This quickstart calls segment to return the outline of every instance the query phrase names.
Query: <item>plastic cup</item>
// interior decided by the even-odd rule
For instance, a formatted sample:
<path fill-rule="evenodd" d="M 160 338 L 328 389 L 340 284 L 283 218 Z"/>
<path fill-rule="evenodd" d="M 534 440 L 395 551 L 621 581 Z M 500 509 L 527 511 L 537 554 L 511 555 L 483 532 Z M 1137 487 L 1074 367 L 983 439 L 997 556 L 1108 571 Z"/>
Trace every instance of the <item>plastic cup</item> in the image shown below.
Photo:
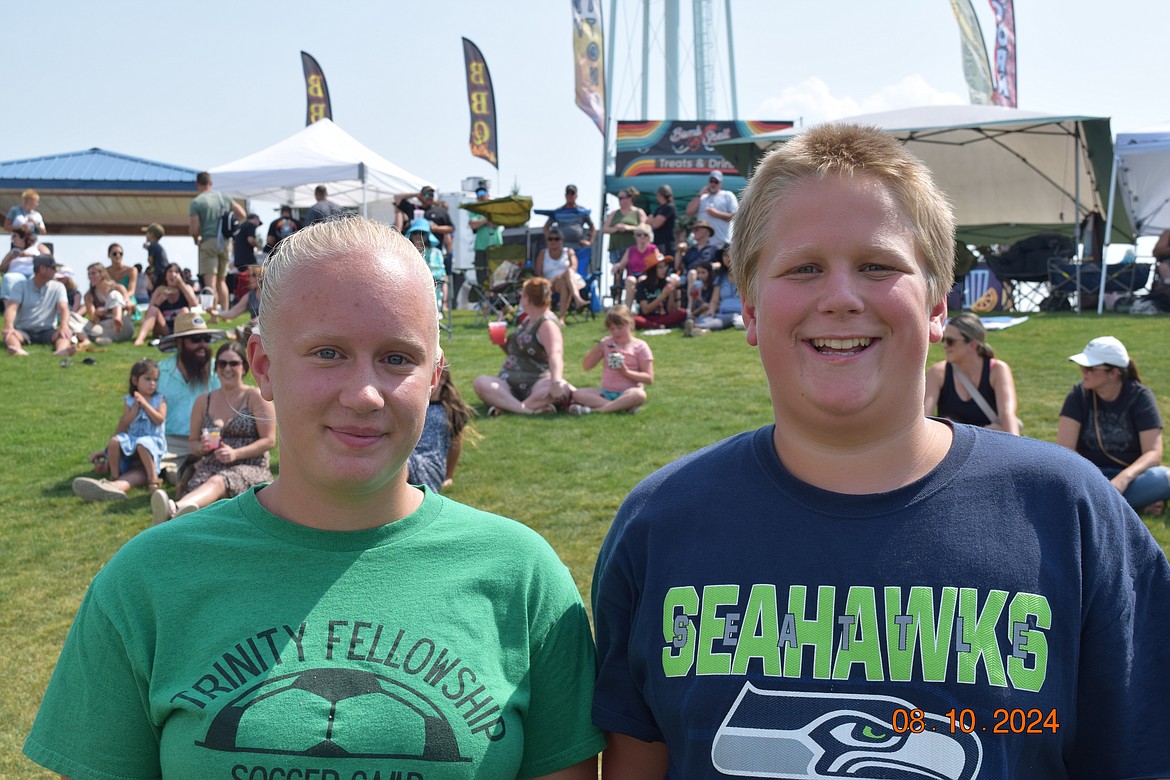
<path fill-rule="evenodd" d="M 205 448 L 209 451 L 217 449 L 220 444 L 221 432 L 219 428 L 204 428 L 202 431 L 207 443 Z"/>
<path fill-rule="evenodd" d="M 488 322 L 489 333 L 489 337 L 492 343 L 501 346 L 505 346 L 506 342 L 506 330 L 507 326 L 506 322 L 498 321 Z"/>

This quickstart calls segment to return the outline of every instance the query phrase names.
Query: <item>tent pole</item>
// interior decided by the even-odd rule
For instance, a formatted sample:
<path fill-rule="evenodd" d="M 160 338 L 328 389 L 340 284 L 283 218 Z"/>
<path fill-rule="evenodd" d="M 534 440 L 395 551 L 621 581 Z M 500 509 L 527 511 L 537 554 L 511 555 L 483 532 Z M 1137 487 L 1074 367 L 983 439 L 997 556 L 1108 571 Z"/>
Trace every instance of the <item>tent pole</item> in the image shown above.
<path fill-rule="evenodd" d="M 1116 181 L 1118 165 L 1118 156 L 1114 153 L 1109 181 L 1110 187 L 1107 209 L 1104 240 L 1101 259 L 1102 275 L 1102 294 L 1098 296 L 1098 314 L 1103 313 L 1103 307 L 1106 272 L 1106 258 L 1111 241 L 1111 234 L 1115 203 Z"/>
<path fill-rule="evenodd" d="M 361 213 L 362 217 L 367 217 L 367 169 L 365 163 L 359 163 L 359 176 L 362 183 L 362 202 Z"/>
<path fill-rule="evenodd" d="M 1079 176 L 1080 170 L 1081 140 L 1081 127 L 1079 122 L 1074 122 L 1074 228 L 1075 244 L 1078 249 L 1079 261 L 1076 265 L 1076 283 L 1077 303 L 1076 312 L 1081 315 L 1082 309 L 1081 271 L 1084 258 L 1084 252 L 1081 243 L 1080 212 L 1080 181 Z M 1100 290 L 1097 297 L 1100 298 Z"/>

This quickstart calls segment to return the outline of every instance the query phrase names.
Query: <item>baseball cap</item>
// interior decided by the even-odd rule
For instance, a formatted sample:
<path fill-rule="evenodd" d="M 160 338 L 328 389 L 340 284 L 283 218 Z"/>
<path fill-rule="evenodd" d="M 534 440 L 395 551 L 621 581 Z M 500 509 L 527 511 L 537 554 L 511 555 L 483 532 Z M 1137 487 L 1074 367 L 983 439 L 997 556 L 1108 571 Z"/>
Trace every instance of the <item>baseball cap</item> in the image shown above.
<path fill-rule="evenodd" d="M 1126 369 L 1130 362 L 1127 350 L 1121 341 L 1111 336 L 1097 337 L 1090 341 L 1081 353 L 1069 357 L 1069 360 L 1085 368 L 1089 368 L 1101 365 L 1108 365 Z"/>
<path fill-rule="evenodd" d="M 52 255 L 42 255 L 44 254 L 36 256 L 33 260 L 33 265 L 34 269 L 44 267 L 54 268 L 54 269 L 63 267 L 54 259 L 56 258 Z"/>
<path fill-rule="evenodd" d="M 428 185 L 421 188 L 420 193 L 422 195 L 435 194 L 435 188 Z"/>
<path fill-rule="evenodd" d="M 577 194 L 578 190 L 575 184 L 568 184 L 565 188 L 566 193 Z"/>
<path fill-rule="evenodd" d="M 724 177 L 721 170 L 715 169 L 710 172 L 709 178 L 722 182 Z"/>

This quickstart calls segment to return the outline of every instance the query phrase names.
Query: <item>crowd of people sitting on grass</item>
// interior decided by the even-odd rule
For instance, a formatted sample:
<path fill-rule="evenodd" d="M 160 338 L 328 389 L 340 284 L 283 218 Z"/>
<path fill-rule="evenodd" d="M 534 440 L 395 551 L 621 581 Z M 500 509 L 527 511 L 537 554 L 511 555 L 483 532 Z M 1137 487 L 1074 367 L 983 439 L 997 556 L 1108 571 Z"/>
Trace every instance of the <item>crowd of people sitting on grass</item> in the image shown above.
<path fill-rule="evenodd" d="M 364 218 L 326 219 L 286 238 L 269 257 L 259 289 L 259 319 L 245 349 L 197 311 L 180 312 L 158 346 L 172 357 L 135 362 L 105 456 L 111 479 L 79 478 L 81 498 L 114 500 L 143 485 L 159 526 L 130 539 L 94 577 L 67 635 L 23 752 L 62 777 L 330 774 L 451 771 L 450 775 L 596 780 L 603 748 L 606 777 L 829 775 L 844 762 L 894 771 L 921 768 L 935 776 L 1166 777 L 1170 748 L 1156 733 L 1169 692 L 1170 565 L 1131 506 L 1170 498 L 1157 406 L 1123 344 L 1106 335 L 1068 358 L 1082 373 L 1060 412 L 1059 447 L 1018 437 L 1012 376 L 968 317 L 946 322 L 955 216 L 924 164 L 875 127 L 817 127 L 766 156 L 747 190 L 728 289 L 741 291 L 745 340 L 759 351 L 773 410 L 767 423 L 677 459 L 640 481 L 618 508 L 595 559 L 590 613 L 559 555 L 532 528 L 440 495 L 467 438 L 471 411 L 449 379 L 425 249 L 388 226 Z M 498 376 L 478 376 L 473 388 L 494 414 L 633 412 L 654 379 L 653 356 L 626 304 L 615 302 L 581 367 L 602 367 L 599 388 L 576 388 L 566 381 L 563 325 L 553 311 L 553 280 L 528 278 Z M 685 287 L 641 253 L 655 302 L 736 324 L 713 261 Z M 1051 721 L 1050 733 L 941 731 L 958 697 L 983 717 L 1016 705 Z M 731 219 L 716 175 L 688 207 Z M 171 455 L 188 460 L 176 499 L 162 487 L 157 464 Z M 892 735 L 888 725 L 910 709 L 939 734 Z M 922 413 L 970 414 L 972 401 L 984 417 L 967 426 Z M 926 370 L 929 345 L 947 338 L 946 362 Z M 278 475 L 267 469 L 277 425 L 282 440 Z"/>
<path fill-rule="evenodd" d="M 108 264 L 92 263 L 86 270 L 88 286 L 83 293 L 72 285 L 39 237 L 46 232 L 35 193 L 28 191 L 19 210 L 9 211 L 12 247 L 0 263 L 4 285 L 6 346 L 11 355 L 27 355 L 26 344 L 50 343 L 58 355 L 132 339 L 177 353 L 158 364 L 147 358 L 134 363 L 115 430 L 106 447 L 90 457 L 99 476 L 77 478 L 74 493 L 87 500 L 116 500 L 139 486 L 149 490 L 155 523 L 167 520 L 269 480 L 268 457 L 276 442 L 269 402 L 243 382 L 249 370 L 245 346 L 260 313 L 263 265 L 250 266 L 242 276 L 233 306 L 222 310 L 196 293 L 197 280 L 167 258 L 160 242 L 166 231 L 156 223 L 146 228 L 147 267 L 126 264 L 120 243 L 108 246 Z M 702 217 L 675 233 L 677 215 L 668 185 L 657 191 L 658 209 L 651 216 L 634 204 L 639 192 L 628 187 L 601 232 L 610 234 L 614 300 L 603 319 L 608 335 L 597 340 L 581 359 L 584 372 L 602 366 L 599 387 L 575 387 L 565 379 L 564 329 L 568 314 L 588 307 L 575 250 L 588 246 L 596 235 L 591 222 L 566 228 L 551 219 L 545 227 L 546 248 L 541 249 L 519 295 L 519 315 L 501 343 L 506 358 L 497 376 L 477 376 L 472 387 L 491 417 L 512 414 L 639 412 L 654 381 L 653 351 L 633 332 L 682 328 L 687 336 L 744 326 L 742 304 L 724 248 L 711 221 L 735 210 L 721 198 L 721 178 L 713 176 L 687 212 Z M 1092 459 L 1136 508 L 1160 512 L 1170 493 L 1170 473 L 1160 466 L 1162 449 L 1157 408 L 1119 341 L 1099 338 L 1072 360 L 1082 366 L 1085 381 L 1071 391 L 1061 413 L 1058 442 Z M 994 356 L 979 316 L 964 312 L 948 320 L 941 340 L 947 357 L 926 370 L 925 414 L 1021 435 L 1012 368 Z M 437 490 L 451 485 L 465 435 L 477 435 L 468 425 L 475 413 L 461 397 L 445 364 L 419 450 L 410 461 L 412 478 Z M 442 246 L 428 219 L 418 216 L 402 225 L 436 280 L 436 305 L 441 313 L 448 300 Z M 209 344 L 229 335 L 209 324 L 235 319 L 246 311 L 250 320 L 210 358 Z M 571 223 L 585 211 L 567 203 L 576 193 L 572 186 L 556 216 Z M 163 488 L 162 474 L 169 473 L 178 490 L 172 499 Z M 269 236 L 270 249 L 301 226 Z M 709 197 L 728 208 L 701 207 Z M 1157 246 L 1170 259 L 1167 236 Z M 1090 355 L 1109 358 L 1089 365 Z"/>

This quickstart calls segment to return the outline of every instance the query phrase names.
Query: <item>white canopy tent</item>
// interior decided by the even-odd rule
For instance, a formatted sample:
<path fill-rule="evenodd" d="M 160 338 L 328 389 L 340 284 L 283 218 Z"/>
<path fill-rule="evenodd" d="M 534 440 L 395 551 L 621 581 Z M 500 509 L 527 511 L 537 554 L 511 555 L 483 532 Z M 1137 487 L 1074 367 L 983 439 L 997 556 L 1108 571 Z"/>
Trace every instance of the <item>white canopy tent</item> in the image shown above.
<path fill-rule="evenodd" d="M 1117 160 L 1117 177 L 1120 187 L 1119 192 L 1138 235 L 1159 235 L 1162 231 L 1170 229 L 1170 123 L 1138 132 L 1118 134 L 1115 148 Z"/>
<path fill-rule="evenodd" d="M 328 185 L 330 200 L 342 206 L 360 206 L 366 215 L 368 203 L 389 199 L 398 194 L 418 191 L 432 183 L 405 170 L 366 147 L 328 119 L 321 119 L 274 145 L 238 160 L 211 169 L 215 189 L 235 197 L 276 202 L 303 207 L 311 206 L 315 201 L 313 192 L 316 185 Z"/>
<path fill-rule="evenodd" d="M 959 239 L 969 244 L 1008 243 L 1039 233 L 1075 234 L 1079 222 L 1091 209 L 1106 213 L 1113 151 L 1108 118 L 1060 116 L 993 106 L 947 105 L 921 107 L 848 117 L 836 121 L 878 126 L 892 133 L 927 164 L 955 206 Z M 799 134 L 800 128 L 718 144 L 719 152 L 745 171 L 768 149 Z M 1128 217 L 1115 217 L 1112 238 L 1118 242 L 1133 241 Z"/>

